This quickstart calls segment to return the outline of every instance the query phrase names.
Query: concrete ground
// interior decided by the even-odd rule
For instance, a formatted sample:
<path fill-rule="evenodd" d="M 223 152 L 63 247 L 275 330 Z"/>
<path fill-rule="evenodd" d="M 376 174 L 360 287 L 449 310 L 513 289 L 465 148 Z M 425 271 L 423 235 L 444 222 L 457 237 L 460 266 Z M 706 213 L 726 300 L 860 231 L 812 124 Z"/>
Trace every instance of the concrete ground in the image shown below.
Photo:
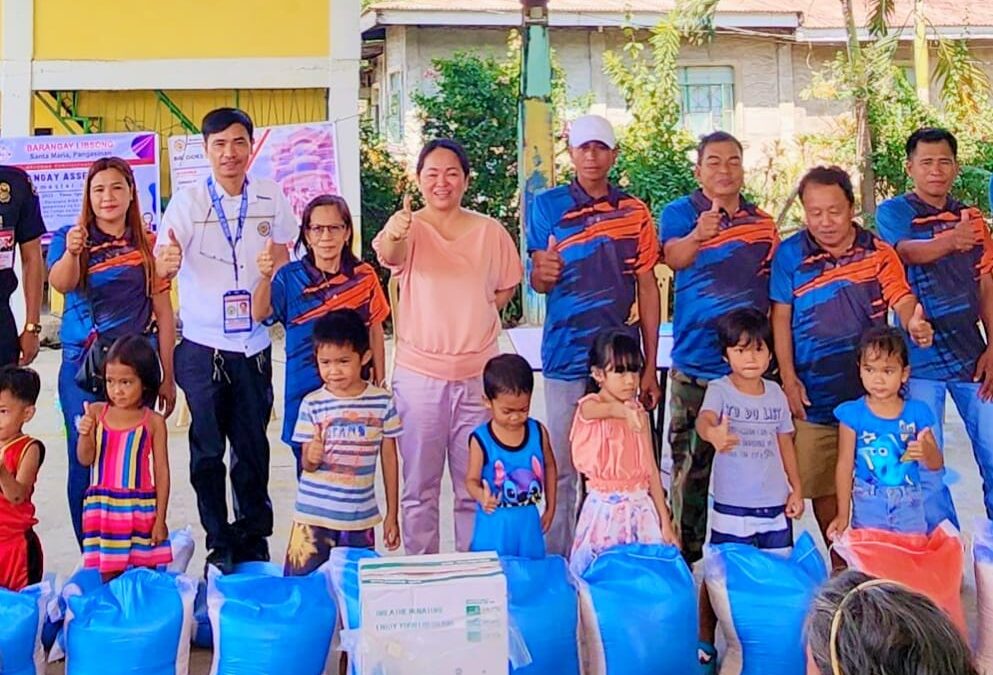
<path fill-rule="evenodd" d="M 79 562 L 79 553 L 72 533 L 65 494 L 67 457 L 62 415 L 57 394 L 57 376 L 61 355 L 61 351 L 43 349 L 34 365 L 42 378 L 42 391 L 35 419 L 26 427 L 28 432 L 43 440 L 49 452 L 40 474 L 34 497 L 40 522 L 38 529 L 44 547 L 46 570 L 66 575 L 71 573 Z M 968 552 L 976 518 L 984 518 L 981 484 L 962 421 L 949 399 L 945 426 L 946 454 L 953 494 L 964 530 L 964 538 Z M 203 532 L 198 520 L 195 497 L 188 478 L 189 450 L 186 429 L 177 427 L 178 414 L 174 414 L 169 423 L 170 435 L 169 451 L 172 474 L 172 493 L 169 506 L 169 527 L 174 530 L 190 524 L 193 528 L 198 546 L 189 571 L 196 575 L 203 567 L 206 553 L 203 548 Z M 285 553 L 295 492 L 294 462 L 290 450 L 278 440 L 282 419 L 276 419 L 269 425 L 269 437 L 272 448 L 270 490 L 275 512 L 275 531 L 270 543 L 273 560 L 282 560 Z M 449 551 L 454 549 L 451 513 L 452 489 L 446 476 L 442 494 L 442 548 Z M 976 602 L 971 558 L 967 551 L 963 598 L 971 632 L 975 633 Z M 281 416 L 284 367 L 281 346 L 276 346 L 274 360 L 275 410 Z M 194 649 L 190 673 L 200 675 L 210 672 L 210 652 Z M 532 406 L 532 415 L 544 420 L 543 383 L 539 376 Z M 808 507 L 799 528 L 810 530 L 819 541 L 815 524 Z M 53 664 L 48 673 L 63 673 L 62 664 Z M 504 351 L 513 351 L 505 336 L 500 342 Z"/>

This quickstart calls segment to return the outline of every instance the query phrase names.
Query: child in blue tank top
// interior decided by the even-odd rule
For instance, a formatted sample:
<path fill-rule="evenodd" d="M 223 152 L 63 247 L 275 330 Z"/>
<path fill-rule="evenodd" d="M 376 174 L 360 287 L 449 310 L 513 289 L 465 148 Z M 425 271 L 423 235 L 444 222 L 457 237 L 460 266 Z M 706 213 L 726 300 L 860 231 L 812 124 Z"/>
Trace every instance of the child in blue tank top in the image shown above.
<path fill-rule="evenodd" d="M 486 365 L 483 374 L 485 402 L 492 415 L 491 421 L 479 426 L 470 437 L 466 488 L 478 505 L 470 551 L 496 551 L 499 555 L 542 558 L 545 554 L 543 533 L 547 531 L 554 517 L 557 473 L 546 429 L 541 423 L 529 417 L 530 403 L 534 383 L 533 374 L 527 361 L 518 355 L 505 354 L 492 358 Z M 543 503 L 544 511 L 540 516 L 538 506 Z"/>

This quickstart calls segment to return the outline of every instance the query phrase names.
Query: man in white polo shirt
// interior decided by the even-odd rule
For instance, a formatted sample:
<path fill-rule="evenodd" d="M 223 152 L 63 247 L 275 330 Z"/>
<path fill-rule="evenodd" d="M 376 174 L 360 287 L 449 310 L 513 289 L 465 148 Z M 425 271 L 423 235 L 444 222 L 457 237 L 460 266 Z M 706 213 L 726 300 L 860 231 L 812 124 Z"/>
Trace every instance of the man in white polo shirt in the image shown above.
<path fill-rule="evenodd" d="M 178 277 L 179 308 L 183 337 L 175 352 L 175 376 L 187 399 L 193 420 L 189 432 L 191 481 L 197 495 L 200 518 L 207 535 L 208 561 L 227 573 L 237 562 L 269 560 L 267 537 L 272 534 L 273 513 L 268 491 L 270 450 L 266 434 L 273 401 L 270 339 L 266 327 L 252 320 L 251 295 L 260 277 L 255 261 L 270 239 L 277 244 L 290 244 L 299 232 L 297 221 L 279 186 L 270 180 L 246 178 L 253 141 L 253 123 L 244 111 L 223 107 L 206 114 L 201 127 L 212 174 L 206 181 L 175 193 L 165 213 L 156 246 L 156 270 L 162 278 Z M 235 522 L 228 522 L 224 455 L 228 441 L 231 446 L 230 474 Z M 275 246 L 277 267 L 287 261 L 286 246 Z"/>

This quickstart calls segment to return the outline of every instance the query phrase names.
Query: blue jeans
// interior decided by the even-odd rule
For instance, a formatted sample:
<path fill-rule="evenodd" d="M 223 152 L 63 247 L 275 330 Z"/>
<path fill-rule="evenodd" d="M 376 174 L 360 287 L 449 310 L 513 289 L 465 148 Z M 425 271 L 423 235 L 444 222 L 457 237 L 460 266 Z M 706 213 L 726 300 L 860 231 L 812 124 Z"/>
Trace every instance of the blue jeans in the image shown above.
<path fill-rule="evenodd" d="M 945 382 L 912 378 L 909 383 L 910 397 L 924 402 L 931 410 L 938 423 L 933 431 L 940 448 L 944 448 L 943 428 L 946 393 L 950 393 L 958 411 L 964 422 L 983 483 L 984 503 L 987 517 L 993 520 L 993 402 L 984 402 L 978 397 L 979 383 L 967 382 Z M 944 468 L 934 473 L 921 466 L 922 481 L 926 497 L 925 508 L 929 530 L 947 518 L 958 528 L 959 524 L 950 492 L 943 482 Z"/>
<path fill-rule="evenodd" d="M 75 382 L 75 376 L 80 366 L 81 356 L 79 361 L 75 361 L 63 359 L 59 372 L 58 383 L 58 393 L 60 405 L 63 414 L 66 434 L 68 458 L 67 494 L 70 514 L 75 535 L 81 551 L 82 541 L 82 509 L 85 491 L 90 483 L 90 469 L 80 464 L 77 458 L 77 447 L 78 439 L 77 424 L 84 411 L 83 404 L 103 400 L 80 388 Z"/>
<path fill-rule="evenodd" d="M 905 534 L 922 534 L 928 531 L 925 515 L 923 491 L 921 486 L 881 486 L 871 484 L 856 478 L 852 490 L 852 515 L 851 526 L 856 529 L 870 528 Z"/>

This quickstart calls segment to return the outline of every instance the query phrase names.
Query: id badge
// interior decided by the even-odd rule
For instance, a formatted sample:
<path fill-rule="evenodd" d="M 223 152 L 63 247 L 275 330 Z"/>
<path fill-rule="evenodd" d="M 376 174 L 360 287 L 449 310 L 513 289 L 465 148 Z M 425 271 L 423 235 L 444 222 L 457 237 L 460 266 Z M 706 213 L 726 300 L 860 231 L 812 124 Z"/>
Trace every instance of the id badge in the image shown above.
<path fill-rule="evenodd" d="M 15 232 L 13 228 L 0 228 L 0 270 L 5 270 L 12 269 L 14 264 L 15 246 Z"/>
<path fill-rule="evenodd" d="M 224 293 L 223 300 L 224 334 L 234 334 L 251 332 L 253 327 L 251 308 L 251 294 L 244 290 L 234 290 Z"/>

